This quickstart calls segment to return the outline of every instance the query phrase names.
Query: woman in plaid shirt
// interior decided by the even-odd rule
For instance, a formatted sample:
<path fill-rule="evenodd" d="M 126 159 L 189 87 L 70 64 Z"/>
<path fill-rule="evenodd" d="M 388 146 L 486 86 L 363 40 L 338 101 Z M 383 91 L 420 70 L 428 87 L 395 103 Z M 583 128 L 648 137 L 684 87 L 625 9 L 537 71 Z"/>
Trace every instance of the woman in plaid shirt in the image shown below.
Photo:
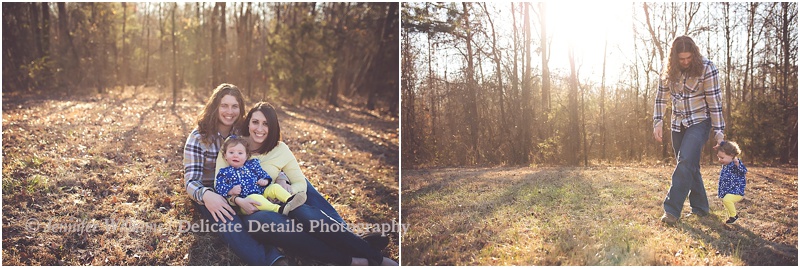
<path fill-rule="evenodd" d="M 672 182 L 664 203 L 664 214 L 660 221 L 670 224 L 676 223 L 680 217 L 684 202 L 688 195 L 693 214 L 704 216 L 709 213 L 709 205 L 700 170 L 700 155 L 711 130 L 713 130 L 717 146 L 724 138 L 723 132 L 725 125 L 723 117 L 721 92 L 718 81 L 718 71 L 712 62 L 702 56 L 693 40 L 686 36 L 680 36 L 673 41 L 667 65 L 661 76 L 655 98 L 654 113 L 654 137 L 658 142 L 662 142 L 663 116 L 669 99 L 672 104 L 672 111 L 670 128 L 672 132 L 672 145 L 677 161 L 676 167 L 672 175 Z"/>
<path fill-rule="evenodd" d="M 215 169 L 215 162 L 222 140 L 230 135 L 235 124 L 242 120 L 244 112 L 244 100 L 240 89 L 234 85 L 228 84 L 221 84 L 213 92 L 196 122 L 197 126 L 189 135 L 185 143 L 183 164 L 185 168 L 184 181 L 188 195 L 195 203 L 195 210 L 200 212 L 207 222 L 224 223 L 229 227 L 234 226 L 245 226 L 242 220 L 224 198 L 213 190 L 213 185 Z M 276 263 L 282 256 L 274 246 L 260 243 L 249 234 L 241 229 L 229 228 L 220 228 L 217 232 L 222 240 L 227 244 L 234 253 L 247 263 L 253 265 L 270 265 Z"/>

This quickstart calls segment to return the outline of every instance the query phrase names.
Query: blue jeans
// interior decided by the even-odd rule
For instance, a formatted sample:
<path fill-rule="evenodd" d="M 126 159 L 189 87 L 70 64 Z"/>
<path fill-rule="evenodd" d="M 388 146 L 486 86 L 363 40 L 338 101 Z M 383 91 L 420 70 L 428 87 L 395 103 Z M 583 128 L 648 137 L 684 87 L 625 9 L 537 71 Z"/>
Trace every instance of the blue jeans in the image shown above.
<path fill-rule="evenodd" d="M 291 253 L 338 265 L 350 265 L 353 257 L 365 258 L 373 265 L 381 264 L 383 257 L 380 251 L 374 249 L 365 241 L 348 230 L 341 217 L 327 200 L 307 181 L 307 199 L 306 203 L 290 212 L 288 217 L 278 213 L 267 211 L 260 211 L 248 216 L 241 216 L 248 225 L 248 230 L 256 239 L 279 247 Z M 334 228 L 327 230 L 322 230 L 322 225 Z M 265 228 L 267 226 L 274 226 L 278 227 L 273 229 Z M 284 226 L 283 231 L 278 230 L 279 226 Z M 295 226 L 291 231 L 287 226 Z M 302 231 L 298 228 L 296 226 L 302 226 Z M 263 227 L 261 228 L 250 229 L 259 226 Z M 311 226 L 317 226 L 314 230 Z"/>
<path fill-rule="evenodd" d="M 310 206 L 315 207 L 321 210 L 328 216 L 339 223 L 346 224 L 343 219 L 328 201 L 313 187 L 310 181 L 306 180 L 307 182 L 307 199 L 305 204 Z"/>
<path fill-rule="evenodd" d="M 233 228 L 224 228 L 227 232 L 216 232 L 224 243 L 241 259 L 249 265 L 267 266 L 272 264 L 283 256 L 274 245 L 265 244 L 258 241 L 246 231 L 246 225 L 242 219 L 247 216 L 233 215 L 233 221 L 227 220 L 229 226 L 234 226 L 238 225 L 244 228 L 238 228 L 239 232 L 233 231 Z M 206 207 L 195 203 L 195 207 L 208 222 L 214 223 L 214 219 Z"/>
<path fill-rule="evenodd" d="M 242 216 L 243 220 L 247 226 L 243 227 L 257 240 L 282 248 L 286 252 L 340 266 L 351 265 L 352 259 L 351 255 L 327 244 L 305 231 L 300 229 L 300 222 L 279 213 L 268 211 L 259 211 L 250 215 Z M 308 228 L 303 223 L 302 228 Z"/>
<path fill-rule="evenodd" d="M 702 122 L 691 126 L 680 132 L 672 132 L 672 144 L 677 160 L 677 164 L 672 176 L 672 183 L 668 193 L 663 203 L 665 212 L 679 218 L 685 201 L 688 194 L 692 212 L 699 215 L 704 215 L 709 213 L 709 205 L 700 170 L 700 159 L 703 146 L 708 139 L 711 127 L 710 119 L 707 119 Z"/>
<path fill-rule="evenodd" d="M 381 264 L 383 257 L 380 251 L 374 249 L 365 241 L 348 230 L 345 225 L 335 220 L 320 209 L 315 207 L 305 204 L 290 212 L 289 216 L 303 226 L 303 232 L 314 237 L 323 243 L 339 250 L 348 256 L 364 258 L 367 259 L 370 265 L 377 265 Z"/>

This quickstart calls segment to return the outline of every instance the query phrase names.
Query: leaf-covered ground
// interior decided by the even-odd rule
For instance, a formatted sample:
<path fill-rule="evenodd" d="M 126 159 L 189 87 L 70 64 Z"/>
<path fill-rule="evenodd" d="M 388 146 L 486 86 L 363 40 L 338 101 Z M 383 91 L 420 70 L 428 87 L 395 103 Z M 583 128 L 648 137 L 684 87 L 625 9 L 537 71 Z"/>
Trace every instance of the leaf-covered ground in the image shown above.
<path fill-rule="evenodd" d="M 721 201 L 716 197 L 719 166 L 702 166 L 702 172 L 711 207 L 711 215 L 705 217 L 689 216 L 674 226 L 665 226 L 658 221 L 663 212 L 662 203 L 670 184 L 671 166 L 649 167 L 538 168 L 469 168 L 402 170 L 402 195 L 403 223 L 409 226 L 402 239 L 402 265 L 758 265 L 798 265 L 798 178 L 797 167 L 750 167 L 745 199 L 736 205 L 741 219 L 734 224 L 727 226 Z M 687 200 L 683 213 L 689 213 Z"/>
<path fill-rule="evenodd" d="M 243 264 L 213 233 L 181 232 L 181 222 L 199 220 L 183 187 L 183 146 L 188 134 L 195 126 L 194 120 L 211 91 L 195 93 L 185 89 L 173 110 L 170 90 L 129 88 L 104 94 L 81 93 L 15 94 L 3 92 L 2 115 L 2 253 L 3 265 L 238 265 Z M 314 103 L 297 108 L 271 100 L 278 110 L 283 138 L 300 162 L 306 176 L 334 206 L 349 224 L 390 223 L 398 221 L 398 119 L 372 112 L 362 111 L 345 101 L 341 109 Z M 395 234 L 389 247 L 383 251 L 383 255 L 398 260 L 398 242 Z"/>

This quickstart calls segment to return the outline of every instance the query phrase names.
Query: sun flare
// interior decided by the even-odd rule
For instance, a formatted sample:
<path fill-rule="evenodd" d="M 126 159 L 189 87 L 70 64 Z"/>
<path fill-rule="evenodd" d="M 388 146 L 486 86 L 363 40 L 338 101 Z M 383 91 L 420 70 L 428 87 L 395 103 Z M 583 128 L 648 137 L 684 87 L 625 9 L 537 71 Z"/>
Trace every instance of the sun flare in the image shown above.
<path fill-rule="evenodd" d="M 573 47 L 577 65 L 582 64 L 590 68 L 587 72 L 598 72 L 602 67 L 604 45 L 607 39 L 609 47 L 607 53 L 612 53 L 617 44 L 631 38 L 632 3 L 624 2 L 591 1 L 581 2 L 558 1 L 546 3 L 547 29 L 549 38 L 551 38 L 551 59 L 554 67 L 569 68 L 567 52 L 569 46 Z"/>

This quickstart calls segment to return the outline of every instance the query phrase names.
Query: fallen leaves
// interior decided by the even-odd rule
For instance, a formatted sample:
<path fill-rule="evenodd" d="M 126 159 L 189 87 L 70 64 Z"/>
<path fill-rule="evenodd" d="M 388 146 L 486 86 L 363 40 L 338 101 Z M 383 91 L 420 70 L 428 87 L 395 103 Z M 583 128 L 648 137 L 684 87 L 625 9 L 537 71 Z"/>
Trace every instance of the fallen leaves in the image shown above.
<path fill-rule="evenodd" d="M 24 232 L 24 225 L 8 218 L 38 217 L 42 219 L 72 217 L 100 220 L 111 218 L 132 219 L 138 222 L 173 224 L 180 220 L 191 221 L 196 215 L 185 191 L 183 179 L 183 145 L 198 113 L 206 96 L 186 98 L 172 111 L 170 101 L 157 89 L 144 89 L 137 92 L 115 90 L 107 94 L 46 99 L 34 98 L 3 100 L 2 126 L 3 136 L 3 244 L 16 246 L 3 248 L 3 265 L 237 265 L 243 263 L 211 234 L 184 235 L 181 239 L 163 239 L 162 234 L 113 232 L 95 233 L 83 238 L 50 233 L 29 234 Z M 360 117 L 356 108 L 344 100 L 343 107 L 328 114 L 323 110 L 300 107 L 279 109 L 283 137 L 298 159 L 303 162 L 303 172 L 349 223 L 358 223 L 388 221 L 399 216 L 397 163 L 374 159 L 372 150 L 397 150 L 397 118 Z M 384 251 L 387 256 L 398 260 L 398 246 L 394 244 Z M 380 138 L 382 146 L 374 147 L 375 139 L 363 139 L 369 132 Z M 46 249 L 36 244 L 54 244 L 56 248 Z M 397 152 L 387 152 L 388 157 L 397 156 Z M 351 196 L 360 202 L 349 202 Z"/>

